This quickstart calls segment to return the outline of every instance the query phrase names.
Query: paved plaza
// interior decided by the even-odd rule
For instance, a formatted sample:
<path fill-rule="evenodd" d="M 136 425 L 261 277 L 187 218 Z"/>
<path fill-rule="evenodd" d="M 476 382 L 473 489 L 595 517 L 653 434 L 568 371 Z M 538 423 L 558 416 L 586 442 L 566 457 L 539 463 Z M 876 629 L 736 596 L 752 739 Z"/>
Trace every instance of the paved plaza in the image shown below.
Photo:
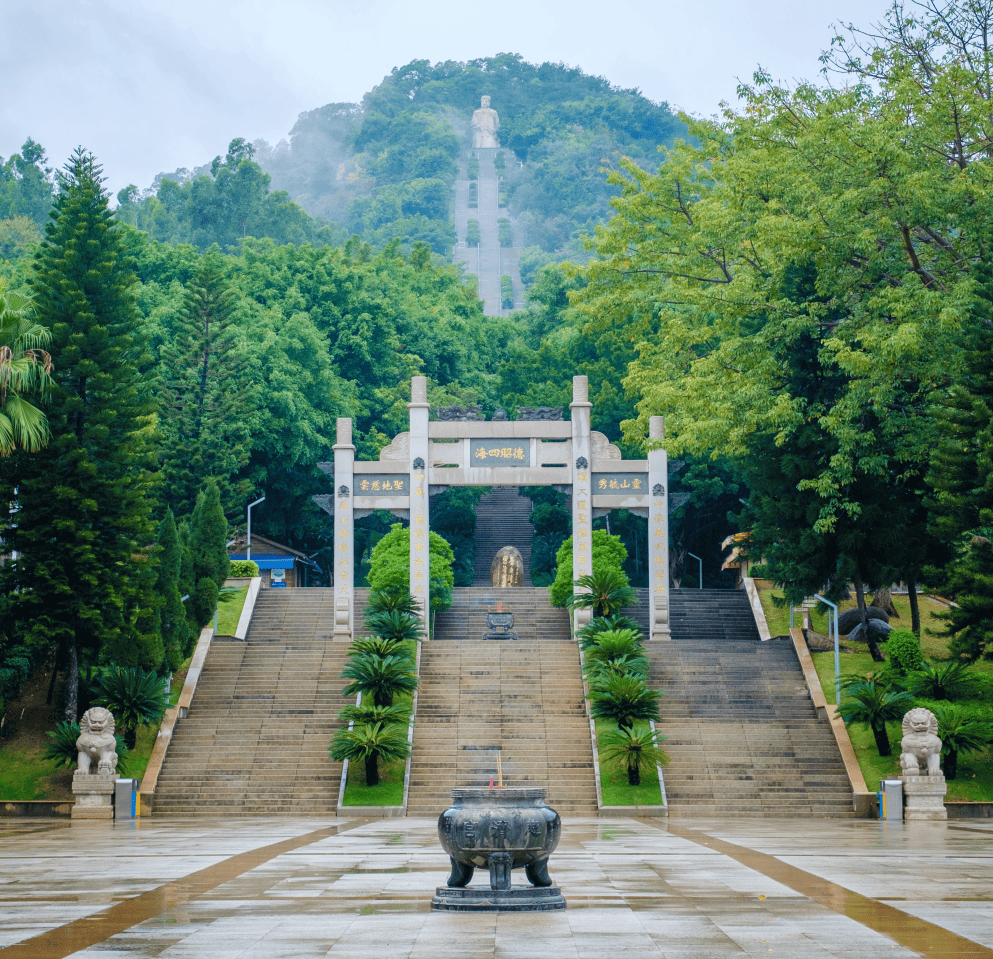
<path fill-rule="evenodd" d="M 434 820 L 331 819 L 161 820 L 71 825 L 51 820 L 0 820 L 0 959 L 50 959 L 72 955 L 182 959 L 249 959 L 495 957 L 595 959 L 778 957 L 993 957 L 993 821 L 899 824 L 875 821 L 575 819 L 567 822 L 549 870 L 568 901 L 568 910 L 552 913 L 461 914 L 430 911 L 431 896 L 448 877 L 447 858 L 438 844 Z"/>

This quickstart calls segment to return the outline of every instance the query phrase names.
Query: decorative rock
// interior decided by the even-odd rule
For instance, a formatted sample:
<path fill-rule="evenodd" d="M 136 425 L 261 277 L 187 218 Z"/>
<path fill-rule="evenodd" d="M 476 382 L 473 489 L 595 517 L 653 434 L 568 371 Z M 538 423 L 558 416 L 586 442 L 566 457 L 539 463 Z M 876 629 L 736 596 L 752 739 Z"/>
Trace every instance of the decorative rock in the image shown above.
<path fill-rule="evenodd" d="M 493 587 L 502 588 L 521 587 L 524 583 L 524 568 L 522 556 L 516 548 L 511 546 L 505 546 L 496 553 L 491 565 L 491 582 Z"/>
<path fill-rule="evenodd" d="M 884 641 L 893 628 L 890 624 L 878 619 L 869 619 L 867 623 L 869 634 L 873 635 L 877 640 Z M 848 640 L 855 642 L 866 642 L 865 634 L 866 628 L 859 622 L 847 635 Z"/>
<path fill-rule="evenodd" d="M 545 789 L 456 789 L 452 791 L 453 803 L 439 818 L 438 829 L 441 844 L 450 857 L 452 871 L 446 887 L 438 887 L 431 909 L 462 911 L 541 911 L 565 908 L 565 901 L 548 875 L 547 860 L 560 839 L 561 822 L 557 813 L 545 805 Z M 476 867 L 488 868 L 489 888 L 467 888 Z M 533 887 L 513 887 L 511 881 L 512 869 L 523 868 Z"/>
<path fill-rule="evenodd" d="M 947 812 L 943 800 L 947 790 L 946 782 L 940 768 L 941 741 L 937 735 L 937 719 L 932 712 L 924 708 L 916 708 L 905 714 L 902 725 L 904 736 L 901 742 L 901 754 L 900 761 L 903 772 L 902 778 L 904 785 L 904 820 L 909 821 L 947 821 Z"/>
<path fill-rule="evenodd" d="M 838 629 L 840 634 L 846 635 L 857 626 L 861 624 L 861 615 L 858 608 L 854 608 L 841 613 L 838 618 Z M 883 622 L 888 623 L 889 618 L 887 613 L 878 607 L 866 606 L 866 612 L 869 620 L 879 620 Z"/>

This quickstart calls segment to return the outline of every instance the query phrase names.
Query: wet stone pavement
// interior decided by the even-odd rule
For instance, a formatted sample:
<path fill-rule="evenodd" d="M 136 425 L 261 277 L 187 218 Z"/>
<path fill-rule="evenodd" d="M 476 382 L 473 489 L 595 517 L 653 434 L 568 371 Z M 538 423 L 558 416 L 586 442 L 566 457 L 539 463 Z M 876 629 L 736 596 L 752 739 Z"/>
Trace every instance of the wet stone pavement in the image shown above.
<path fill-rule="evenodd" d="M 432 820 L 151 820 L 122 824 L 0 820 L 0 959 L 54 959 L 65 956 L 242 959 L 453 957 L 730 959 L 734 957 L 832 957 L 993 956 L 993 821 L 903 824 L 853 820 L 636 820 L 576 819 L 566 822 L 549 871 L 568 902 L 568 910 L 552 913 L 462 914 L 429 910 L 434 889 L 446 881 L 449 869 Z"/>

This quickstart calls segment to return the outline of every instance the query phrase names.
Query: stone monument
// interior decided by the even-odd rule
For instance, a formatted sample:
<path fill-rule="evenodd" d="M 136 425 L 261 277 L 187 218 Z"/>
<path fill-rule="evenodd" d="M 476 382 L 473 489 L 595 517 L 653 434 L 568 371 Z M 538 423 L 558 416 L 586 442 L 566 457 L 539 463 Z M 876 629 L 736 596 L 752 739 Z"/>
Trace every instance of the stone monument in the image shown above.
<path fill-rule="evenodd" d="M 902 778 L 904 786 L 904 818 L 908 821 L 942 821 L 947 819 L 947 813 L 943 801 L 947 788 L 940 764 L 941 742 L 937 735 L 937 719 L 932 712 L 924 708 L 916 708 L 905 714 L 902 725 L 903 733 L 900 762 L 903 771 Z"/>
<path fill-rule="evenodd" d="M 118 758 L 116 751 L 115 726 L 114 717 L 110 711 L 101 707 L 93 707 L 85 713 L 80 722 L 81 733 L 77 741 L 78 765 L 73 777 L 72 789 L 76 799 L 71 812 L 71 819 L 92 819 L 109 820 L 113 819 L 112 797 L 114 793 Z"/>
<path fill-rule="evenodd" d="M 472 119 L 473 135 L 472 148 L 495 149 L 500 147 L 497 132 L 499 128 L 499 118 L 497 112 L 490 107 L 490 97 L 485 95 L 481 99 L 481 107 L 474 112 Z"/>
<path fill-rule="evenodd" d="M 452 806 L 439 816 L 438 831 L 441 844 L 450 857 L 452 871 L 446 887 L 438 887 L 430 908 L 438 910 L 465 911 L 543 911 L 564 909 L 566 904 L 559 888 L 552 885 L 547 869 L 548 858 L 557 846 L 561 832 L 561 820 L 557 813 L 545 805 L 545 790 L 536 788 L 482 789 L 452 790 Z M 485 868 L 490 872 L 488 887 L 468 887 L 476 867 Z M 512 886 L 512 869 L 524 867 L 530 886 Z"/>
<path fill-rule="evenodd" d="M 495 588 L 503 588 L 522 587 L 524 583 L 524 572 L 523 559 L 519 551 L 514 546 L 505 546 L 497 552 L 491 564 L 491 585 Z"/>

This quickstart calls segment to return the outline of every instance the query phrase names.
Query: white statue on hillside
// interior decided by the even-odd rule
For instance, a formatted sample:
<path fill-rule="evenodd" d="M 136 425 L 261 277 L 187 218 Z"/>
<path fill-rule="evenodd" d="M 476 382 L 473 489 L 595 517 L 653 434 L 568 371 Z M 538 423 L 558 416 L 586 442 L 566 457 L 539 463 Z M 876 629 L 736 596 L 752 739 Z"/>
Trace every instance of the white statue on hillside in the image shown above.
<path fill-rule="evenodd" d="M 481 99 L 481 107 L 475 111 L 472 117 L 473 137 L 472 148 L 499 148 L 500 144 L 496 134 L 500 127 L 498 113 L 490 107 L 490 97 L 484 95 Z"/>

